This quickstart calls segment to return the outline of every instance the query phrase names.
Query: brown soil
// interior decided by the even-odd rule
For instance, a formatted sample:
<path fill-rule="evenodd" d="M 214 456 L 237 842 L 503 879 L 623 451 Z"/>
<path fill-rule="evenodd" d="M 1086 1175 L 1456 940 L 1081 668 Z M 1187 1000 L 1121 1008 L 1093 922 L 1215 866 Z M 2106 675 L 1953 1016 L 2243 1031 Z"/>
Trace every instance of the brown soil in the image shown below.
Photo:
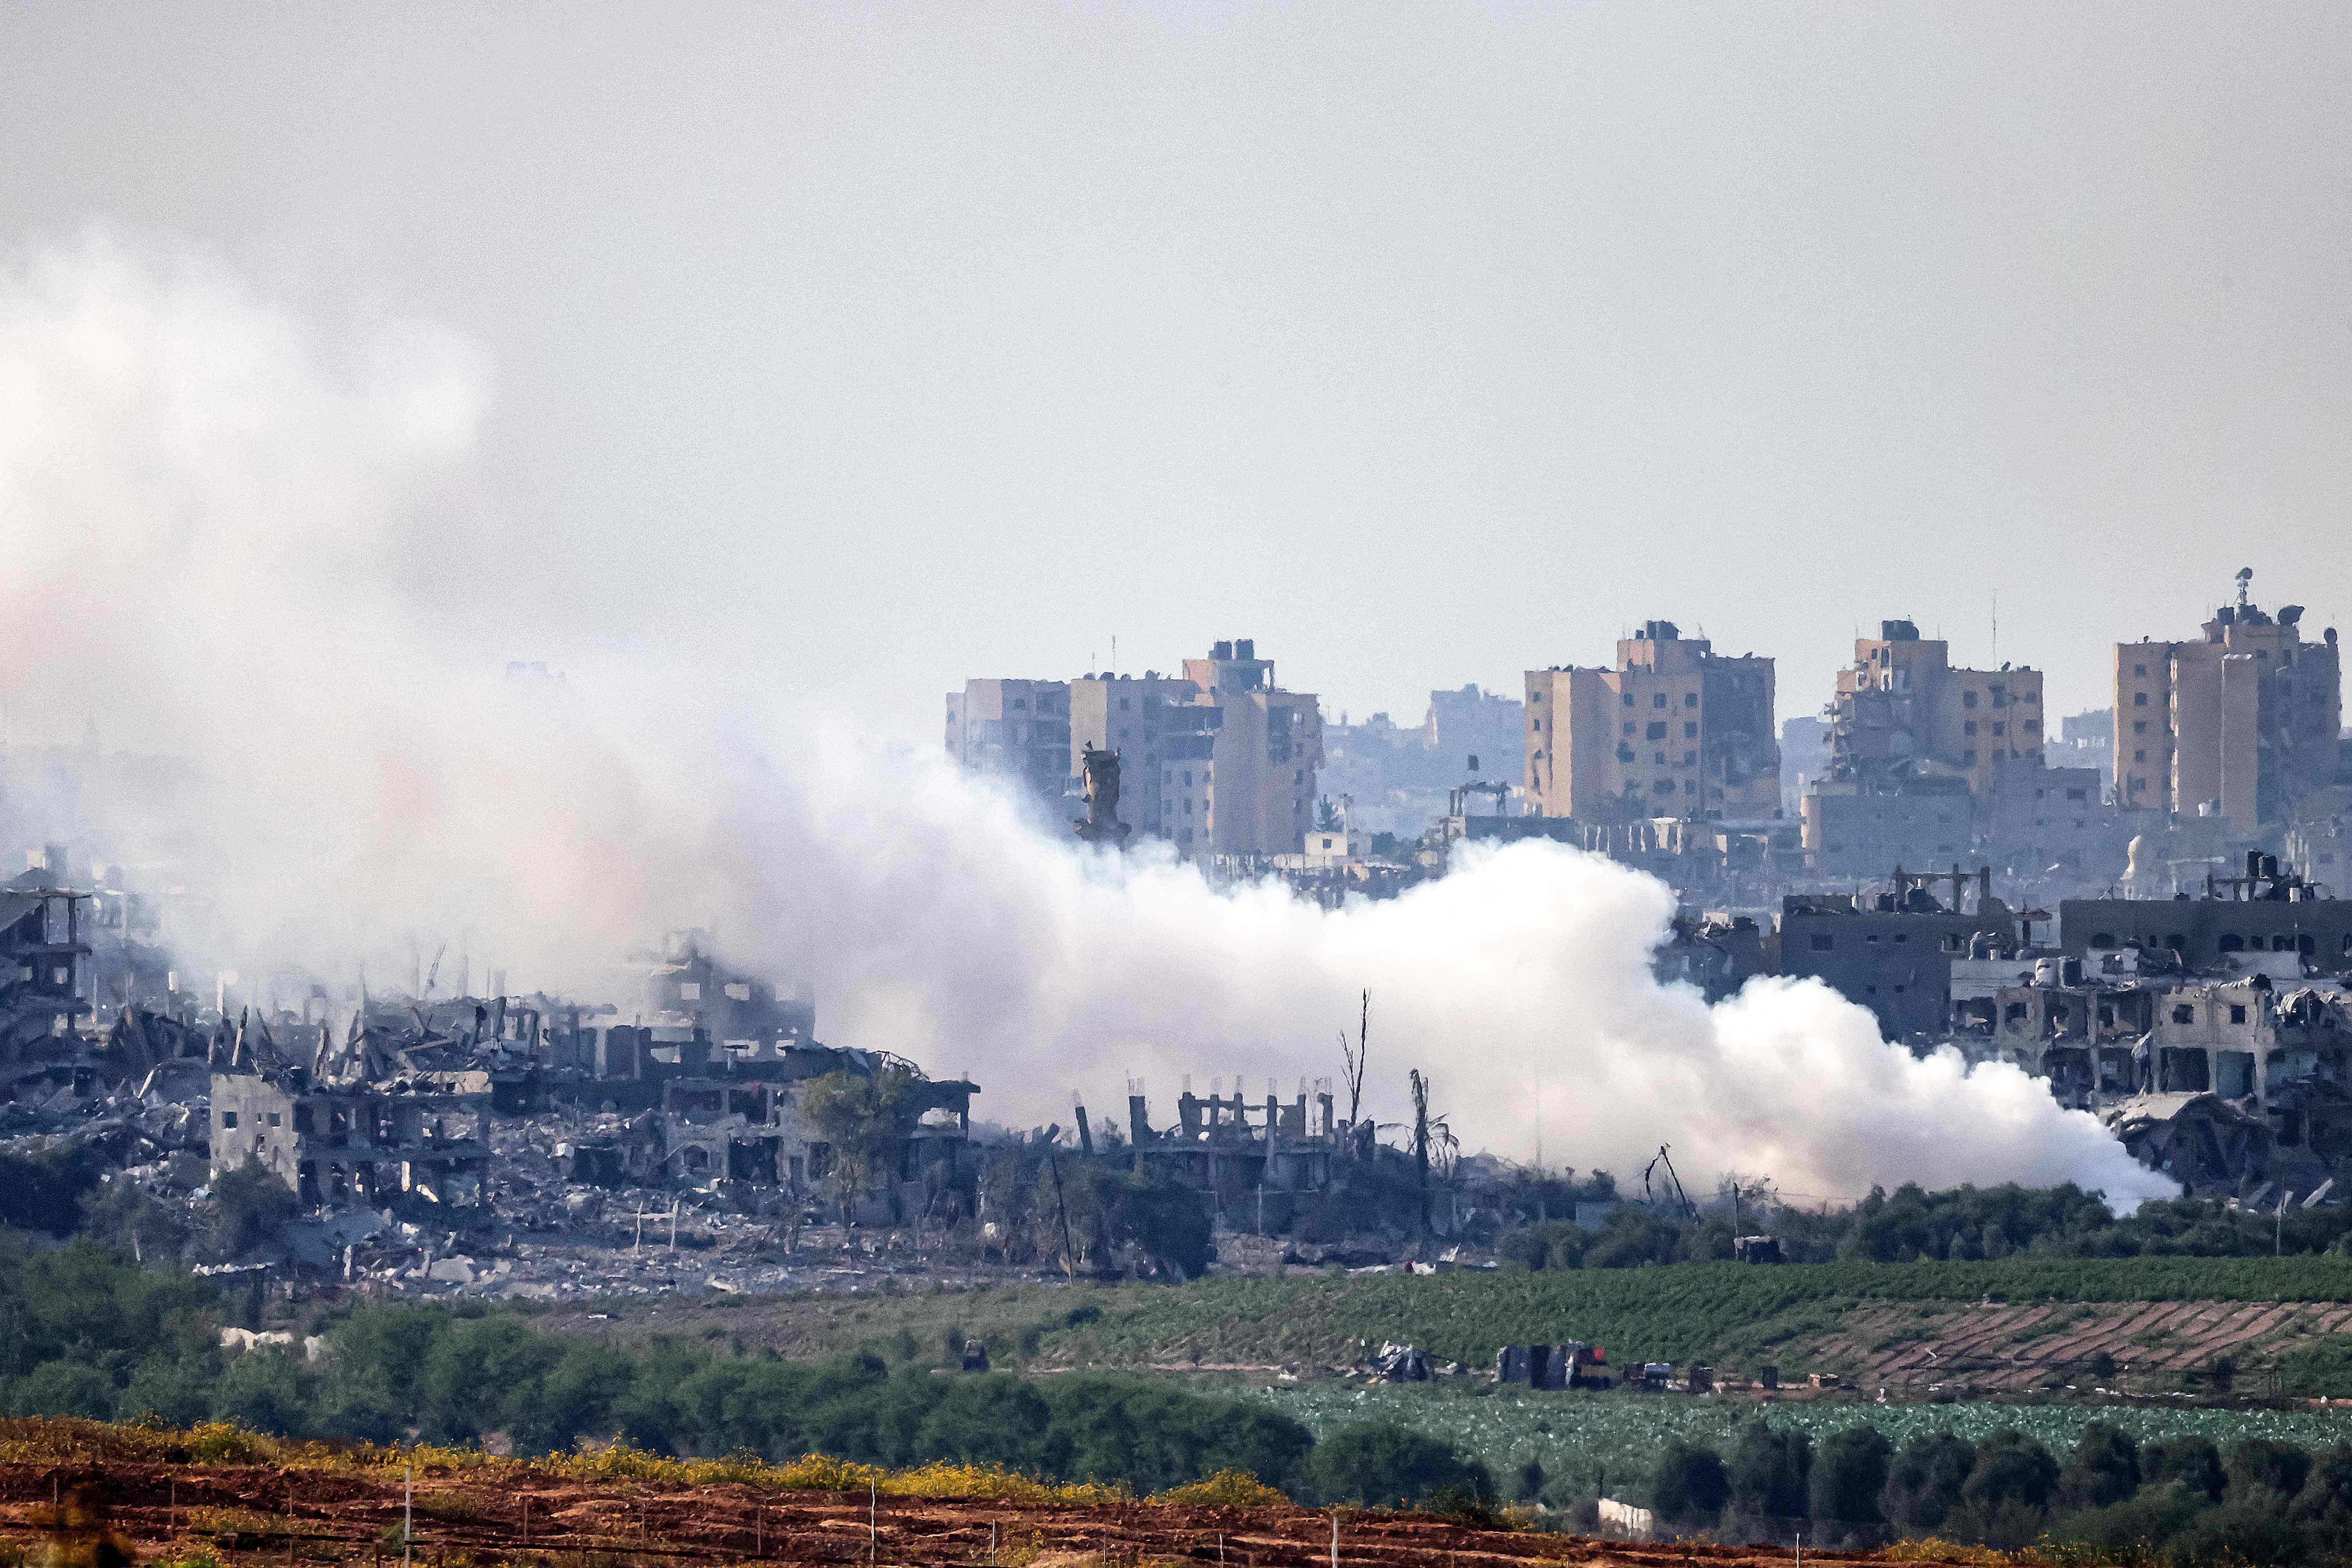
<path fill-rule="evenodd" d="M 858 1495 L 765 1491 L 745 1485 L 695 1487 L 624 1480 L 582 1481 L 503 1466 L 488 1482 L 480 1473 L 429 1466 L 415 1480 L 415 1561 L 425 1568 L 511 1563 L 533 1568 L 663 1568 L 684 1562 L 917 1564 L 975 1568 L 994 1559 L 1014 1568 L 1188 1563 L 1244 1568 L 1318 1568 L 1331 1562 L 1331 1514 L 1292 1507 L 1195 1508 L 1132 1503 L 1094 1507 L 882 1497 Z M 206 1552 L 224 1564 L 398 1563 L 403 1479 L 376 1471 L 70 1462 L 0 1465 L 0 1540 L 31 1550 L 52 1533 L 56 1500 L 97 1499 L 141 1562 Z M 1526 1562 L 1643 1564 L 1783 1563 L 1790 1553 L 1771 1548 L 1625 1542 L 1474 1529 L 1426 1515 L 1371 1512 L 1342 1515 L 1338 1558 L 1342 1564 L 1458 1568 Z M 1881 1561 L 1863 1554 L 1819 1552 L 1821 1559 L 1862 1563 Z M 89 1552 L 50 1552 L 54 1561 L 90 1560 Z"/>

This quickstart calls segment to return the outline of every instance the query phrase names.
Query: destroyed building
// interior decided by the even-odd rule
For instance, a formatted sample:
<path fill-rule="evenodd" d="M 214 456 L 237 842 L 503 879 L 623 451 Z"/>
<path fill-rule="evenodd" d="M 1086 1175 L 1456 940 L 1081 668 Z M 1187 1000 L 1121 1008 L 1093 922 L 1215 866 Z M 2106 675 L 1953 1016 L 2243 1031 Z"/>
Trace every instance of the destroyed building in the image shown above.
<path fill-rule="evenodd" d="M 1717 912 L 1697 917 L 1678 913 L 1670 923 L 1668 938 L 1652 952 L 1652 974 L 1661 984 L 1682 984 L 1697 988 L 1710 1003 L 1723 1000 L 1737 993 L 1751 977 L 1768 973 L 1765 935 L 1756 921 L 1745 915 Z"/>
<path fill-rule="evenodd" d="M 1230 1215 L 1245 1227 L 1264 1233 L 1287 1230 L 1303 1199 L 1328 1191 L 1340 1173 L 1335 1163 L 1366 1152 L 1370 1129 L 1368 1123 L 1350 1128 L 1338 1118 L 1328 1083 L 1299 1083 L 1295 1099 L 1286 1103 L 1276 1097 L 1271 1080 L 1261 1102 L 1250 1102 L 1237 1078 L 1230 1098 L 1214 1080 L 1208 1097 L 1195 1096 L 1188 1081 L 1177 1102 L 1177 1121 L 1168 1128 L 1153 1128 L 1142 1083 L 1129 1081 L 1129 1144 L 1136 1172 L 1190 1188 L 1202 1195 L 1213 1215 Z"/>
<path fill-rule="evenodd" d="M 18 1098 L 22 1080 L 47 1080 L 52 1075 L 57 1043 L 68 1042 L 79 1021 L 92 1011 L 88 979 L 91 946 L 84 927 L 89 895 L 49 885 L 44 874 L 31 873 L 0 889 L 0 1074 L 10 1098 Z"/>
<path fill-rule="evenodd" d="M 2242 877 L 2210 877 L 2206 898 L 2080 900 L 2063 903 L 2058 942 L 2039 948 L 2023 940 L 1972 942 L 1968 955 L 1953 960 L 1948 1042 L 1972 1059 L 2010 1062 L 2044 1079 L 2061 1103 L 2095 1111 L 2144 1160 L 2197 1189 L 2243 1192 L 2259 1179 L 2276 1179 L 2311 1191 L 2352 1155 L 2352 901 L 2332 900 L 2259 851 L 2251 851 Z"/>
<path fill-rule="evenodd" d="M 1951 666 L 1947 641 L 1923 638 L 1909 620 L 1886 620 L 1875 639 L 1856 639 L 1854 664 L 1839 672 L 1831 713 L 1829 784 L 1851 785 L 1863 794 L 1889 788 L 1913 777 L 1937 773 L 1959 778 L 1973 795 L 1990 791 L 1996 761 L 2038 758 L 2042 754 L 2042 674 L 2033 668 L 2004 667 L 1996 672 Z"/>
<path fill-rule="evenodd" d="M 480 1202 L 488 1154 L 480 1131 L 489 1094 L 445 1089 L 429 1084 L 309 1083 L 306 1073 L 297 1069 L 279 1074 L 215 1071 L 210 1080 L 213 1179 L 254 1163 L 292 1189 L 303 1205 L 379 1205 L 403 1194 L 457 1207 Z"/>

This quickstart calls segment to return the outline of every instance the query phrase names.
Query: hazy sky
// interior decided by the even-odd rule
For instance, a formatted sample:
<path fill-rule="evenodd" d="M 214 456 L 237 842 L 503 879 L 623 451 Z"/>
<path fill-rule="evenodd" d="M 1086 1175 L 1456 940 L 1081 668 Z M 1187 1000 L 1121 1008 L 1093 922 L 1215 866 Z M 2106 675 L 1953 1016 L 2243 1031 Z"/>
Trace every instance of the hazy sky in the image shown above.
<path fill-rule="evenodd" d="M 2352 10 L 2334 5 L 991 7 L 961 1 L 930 9 L 616 5 L 8 6 L 0 12 L 0 244 L 14 249 L 105 225 L 136 247 L 207 251 L 316 335 L 321 354 L 390 318 L 460 333 L 491 366 L 492 404 L 443 550 L 404 565 L 418 585 L 514 622 L 514 653 L 583 668 L 645 647 L 688 652 L 929 736 L 944 690 L 971 674 L 1055 675 L 1172 663 L 1220 636 L 1255 636 L 1290 685 L 1417 721 L 1430 686 L 1474 680 L 1517 693 L 1527 666 L 1604 660 L 1622 628 L 1654 616 L 1779 659 L 1782 713 L 1817 707 L 1857 625 L 1908 615 L 1972 663 L 2000 657 L 2042 666 L 2056 713 L 2103 703 L 2105 642 L 2188 634 L 2246 564 L 2261 598 L 2352 629 Z M 517 541 L 544 566 L 511 577 Z"/>

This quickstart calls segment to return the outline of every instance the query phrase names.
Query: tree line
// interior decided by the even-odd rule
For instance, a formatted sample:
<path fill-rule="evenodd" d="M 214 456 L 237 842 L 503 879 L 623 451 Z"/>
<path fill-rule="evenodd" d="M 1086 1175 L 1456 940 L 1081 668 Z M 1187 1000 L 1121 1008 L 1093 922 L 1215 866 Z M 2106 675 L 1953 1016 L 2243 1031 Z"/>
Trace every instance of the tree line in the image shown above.
<path fill-rule="evenodd" d="M 1247 1472 L 1301 1499 L 1397 1505 L 1491 1497 L 1488 1472 L 1443 1442 L 1388 1424 L 1362 1423 L 1317 1439 L 1298 1422 L 1256 1404 L 1193 1394 L 1150 1380 L 1083 1374 L 1033 1381 L 1008 1373 L 944 1373 L 961 1360 L 961 1335 L 950 1330 L 932 1361 L 919 1352 L 894 1367 L 870 1352 L 814 1364 L 657 1342 L 634 1351 L 534 1331 L 517 1317 L 473 1304 L 364 1306 L 323 1327 L 318 1344 L 226 1351 L 219 1342 L 223 1304 L 205 1280 L 139 1267 L 85 1241 L 43 1251 L 0 1245 L 0 1402 L 11 1414 L 154 1420 L 174 1426 L 226 1419 L 271 1435 L 383 1444 L 488 1442 L 527 1457 L 616 1438 L 655 1454 L 750 1453 L 780 1463 L 813 1451 L 893 1468 L 939 1460 L 991 1464 L 1056 1479 L 1120 1482 L 1148 1494 L 1228 1470 Z"/>
<path fill-rule="evenodd" d="M 2194 1435 L 2142 1444 L 2111 1424 L 2093 1422 L 2062 1458 L 2020 1430 L 2000 1431 L 1973 1444 L 1942 1432 L 1897 1447 L 1871 1426 L 1850 1427 L 1814 1446 L 1802 1431 L 1774 1428 L 1759 1419 L 1746 1424 L 1725 1450 L 1681 1440 L 1667 1443 L 1635 1489 L 1666 1531 L 1708 1531 L 1745 1540 L 1760 1529 L 1785 1534 L 1793 1526 L 1824 1547 L 1873 1544 L 1890 1537 L 1937 1537 L 2011 1550 L 2046 1539 L 2129 1560 L 2175 1564 L 2299 1563 L 2352 1556 L 2352 1443 L 2316 1453 L 2282 1441 L 2252 1437 L 2222 1448 Z"/>
<path fill-rule="evenodd" d="M 1742 1184 L 1743 1203 L 1736 1211 L 1729 1195 L 1735 1179 L 1727 1177 L 1717 1199 L 1695 1214 L 1632 1204 L 1614 1209 L 1598 1230 L 1532 1216 L 1533 1203 L 1509 1205 L 1512 1223 L 1494 1223 L 1487 1233 L 1499 1258 L 1529 1268 L 1622 1268 L 1732 1259 L 1735 1231 L 1776 1236 L 1784 1261 L 1801 1263 L 1995 1260 L 2018 1255 L 2046 1258 L 2248 1257 L 2352 1253 L 2352 1205 L 2262 1212 L 2213 1197 L 2147 1202 L 2127 1217 L 2112 1215 L 2102 1195 L 2070 1183 L 2044 1189 L 2008 1184 L 1931 1192 L 1907 1183 L 1890 1193 L 1880 1187 L 1847 1208 L 1814 1212 L 1780 1203 L 1767 1184 Z"/>

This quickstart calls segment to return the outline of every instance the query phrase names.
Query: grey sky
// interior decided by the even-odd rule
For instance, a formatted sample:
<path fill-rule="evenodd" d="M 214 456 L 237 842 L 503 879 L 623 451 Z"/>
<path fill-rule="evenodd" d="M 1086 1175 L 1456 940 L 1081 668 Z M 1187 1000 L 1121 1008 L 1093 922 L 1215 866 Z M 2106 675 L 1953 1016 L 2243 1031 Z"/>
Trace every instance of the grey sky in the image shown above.
<path fill-rule="evenodd" d="M 458 539 L 416 572 L 519 606 L 516 654 L 580 663 L 647 646 L 687 650 L 927 735 L 945 689 L 969 674 L 1052 674 L 1170 664 L 1216 637 L 1249 635 L 1332 707 L 1417 720 L 1427 688 L 1473 679 L 1515 692 L 1527 665 L 1602 660 L 1622 627 L 1656 615 L 1779 659 L 1782 713 L 1817 706 L 1857 624 L 1907 614 L 1980 663 L 1997 589 L 2002 657 L 2044 667 L 2054 712 L 2102 703 L 2107 641 L 2188 634 L 2242 564 L 2260 596 L 2352 629 L 2352 12 L 2342 6 L 984 7 L 880 10 L 692 6 L 8 7 L 0 13 L 0 241 L 14 247 L 107 222 L 143 245 L 204 247 L 333 342 L 352 318 L 441 322 L 483 345 L 496 392 L 467 506 L 545 559 L 537 582 L 483 582 L 473 568 L 510 555 Z"/>

